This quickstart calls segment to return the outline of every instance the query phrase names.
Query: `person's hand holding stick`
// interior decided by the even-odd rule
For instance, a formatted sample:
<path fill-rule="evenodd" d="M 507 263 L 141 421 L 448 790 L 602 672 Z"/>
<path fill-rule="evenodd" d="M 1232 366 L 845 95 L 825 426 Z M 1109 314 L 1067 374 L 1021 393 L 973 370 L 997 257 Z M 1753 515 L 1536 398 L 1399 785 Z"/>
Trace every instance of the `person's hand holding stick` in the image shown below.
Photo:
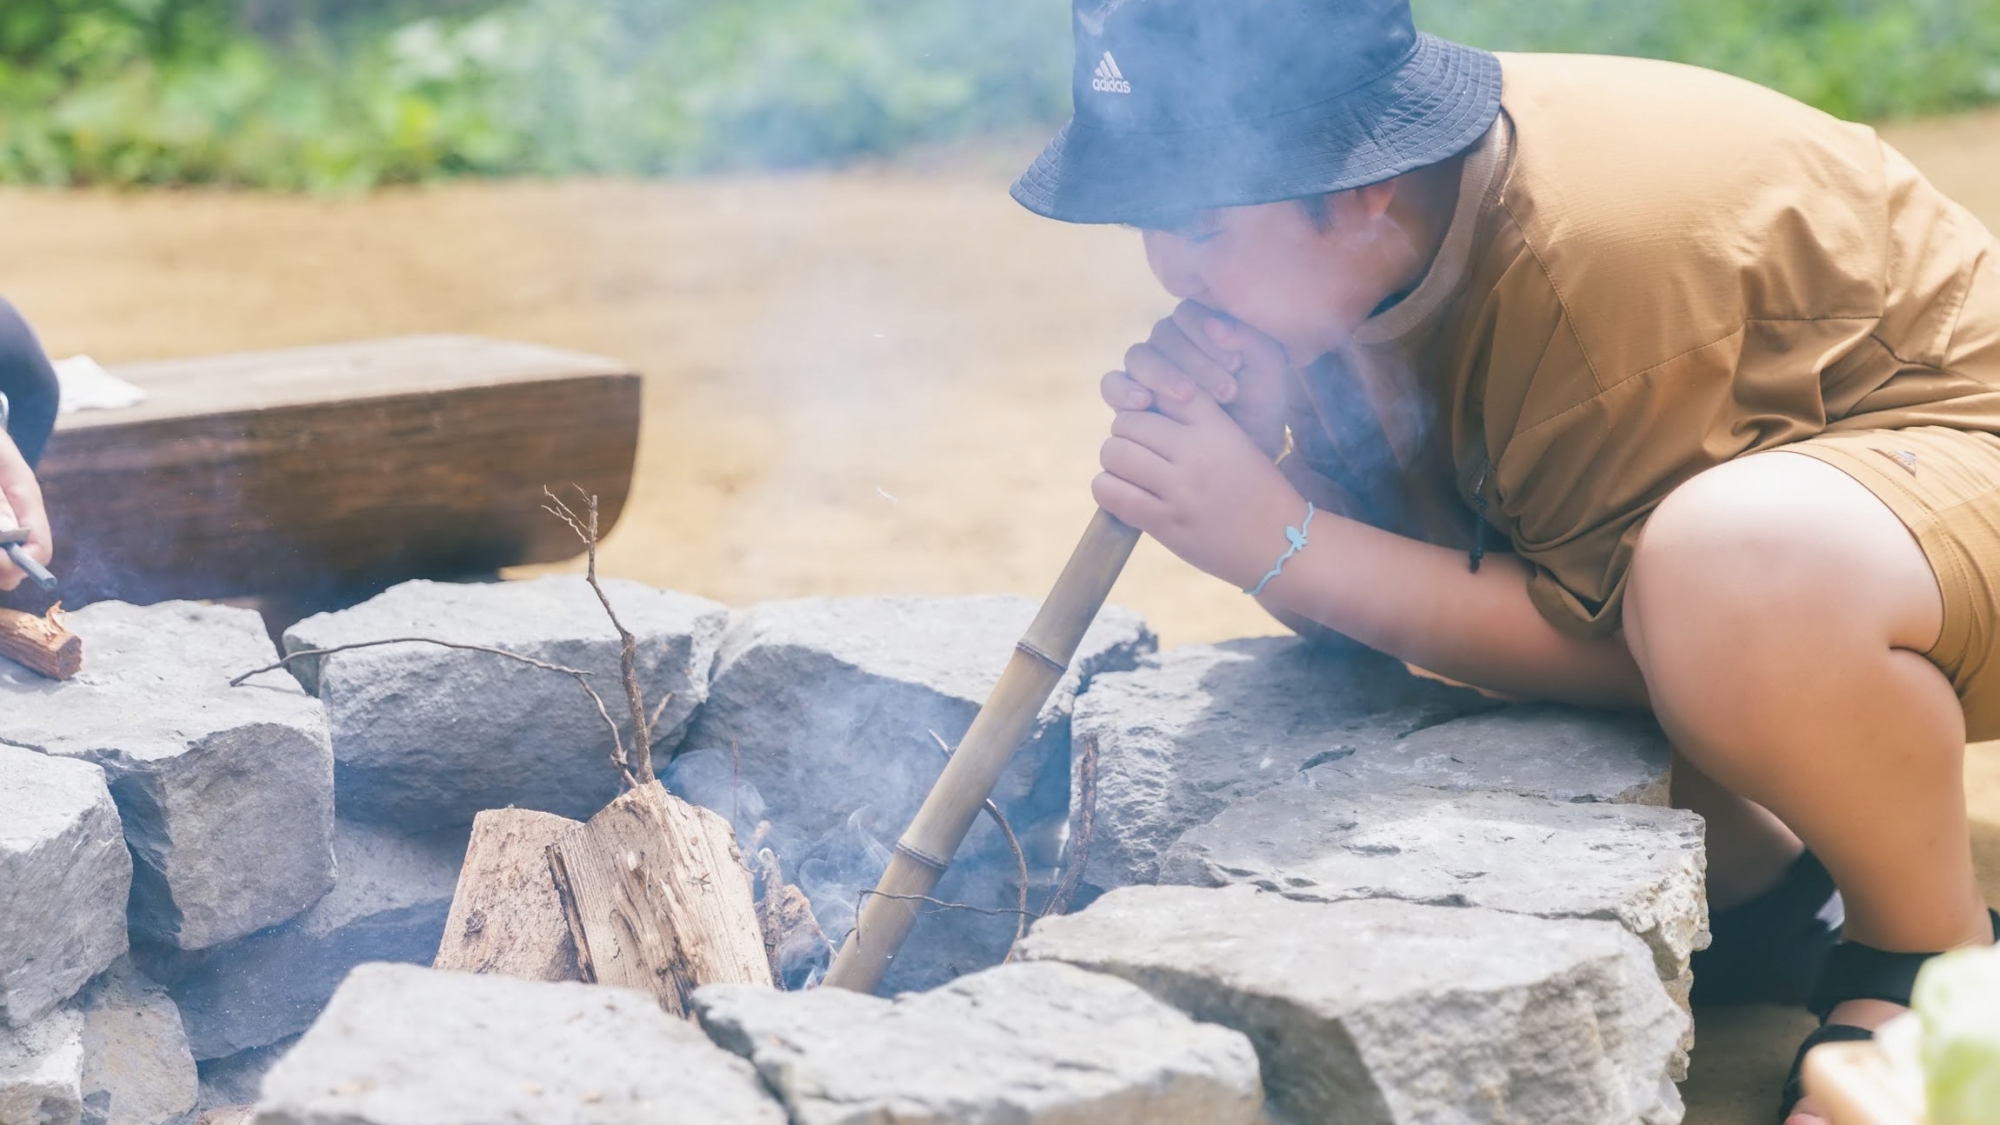
<path fill-rule="evenodd" d="M 53 542 L 39 484 L 34 473 L 11 438 L 0 427 L 0 553 L 0 590 L 14 590 L 25 579 L 32 577 L 43 590 L 53 590 L 57 580 L 46 568 L 52 556 Z"/>

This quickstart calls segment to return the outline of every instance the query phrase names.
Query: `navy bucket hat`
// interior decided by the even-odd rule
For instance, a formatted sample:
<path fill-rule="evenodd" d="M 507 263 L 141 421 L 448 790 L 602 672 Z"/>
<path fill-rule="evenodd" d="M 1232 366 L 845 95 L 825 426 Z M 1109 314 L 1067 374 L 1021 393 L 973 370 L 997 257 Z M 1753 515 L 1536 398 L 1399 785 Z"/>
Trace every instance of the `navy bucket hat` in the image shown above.
<path fill-rule="evenodd" d="M 1074 0 L 1074 115 L 1012 189 L 1013 198 L 1037 214 L 1069 222 L 1165 225 L 1210 208 L 1270 202 L 1361 187 L 1446 159 L 1476 143 L 1496 119 L 1502 81 L 1494 55 L 1415 31 L 1407 0 Z"/>

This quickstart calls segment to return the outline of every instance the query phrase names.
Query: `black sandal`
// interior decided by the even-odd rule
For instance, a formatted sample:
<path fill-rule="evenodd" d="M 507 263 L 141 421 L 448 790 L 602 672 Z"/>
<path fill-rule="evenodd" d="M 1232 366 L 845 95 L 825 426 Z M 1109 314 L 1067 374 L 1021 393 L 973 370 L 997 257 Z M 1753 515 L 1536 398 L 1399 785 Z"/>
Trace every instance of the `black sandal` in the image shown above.
<path fill-rule="evenodd" d="M 1766 1003 L 1802 1007 L 1807 1004 L 1827 953 L 1836 945 L 1844 908 L 1831 876 L 1810 851 L 1802 853 L 1773 886 L 1748 902 L 1712 914 L 1710 921 L 1711 945 L 1692 954 L 1693 985 L 1692 1002 L 1697 1005 Z"/>
<path fill-rule="evenodd" d="M 1828 953 L 1808 1006 L 1822 1024 L 1806 1038 L 1796 1055 L 1784 1087 L 1778 1120 L 1781 1125 L 1804 1096 L 1801 1077 L 1805 1054 L 1823 1043 L 1873 1040 L 1875 1032 L 1857 1027 L 1825 1022 L 1835 1007 L 1850 1000 L 1873 999 L 1908 1007 L 1919 969 L 1937 953 L 1893 953 L 1852 942 L 1841 942 Z M 2000 911 L 1989 911 L 1996 941 L 2000 941 Z"/>

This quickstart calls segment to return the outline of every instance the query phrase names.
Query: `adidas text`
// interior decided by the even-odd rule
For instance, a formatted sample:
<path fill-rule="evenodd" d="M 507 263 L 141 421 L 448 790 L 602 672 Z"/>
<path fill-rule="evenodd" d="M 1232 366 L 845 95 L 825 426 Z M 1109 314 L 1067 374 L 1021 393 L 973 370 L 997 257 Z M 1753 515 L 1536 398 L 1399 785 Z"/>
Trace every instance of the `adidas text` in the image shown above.
<path fill-rule="evenodd" d="M 1129 94 L 1132 90 L 1131 84 L 1124 78 L 1111 54 L 1107 50 L 1094 71 L 1091 87 L 1095 91 L 1108 93 Z"/>

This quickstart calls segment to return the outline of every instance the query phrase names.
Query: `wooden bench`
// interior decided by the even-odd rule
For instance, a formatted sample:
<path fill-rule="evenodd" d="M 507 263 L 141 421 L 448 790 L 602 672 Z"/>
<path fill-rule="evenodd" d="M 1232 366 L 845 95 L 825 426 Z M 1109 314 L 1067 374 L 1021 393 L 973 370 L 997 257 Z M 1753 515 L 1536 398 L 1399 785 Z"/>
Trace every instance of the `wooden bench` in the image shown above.
<path fill-rule="evenodd" d="M 542 510 L 542 489 L 579 487 L 600 497 L 603 530 L 616 521 L 628 493 L 639 432 L 640 378 L 618 361 L 528 344 L 466 336 L 413 337 L 124 365 L 110 369 L 148 394 L 138 406 L 61 415 L 39 470 L 57 540 L 58 597 L 71 607 L 112 597 L 145 603 L 172 598 L 273 597 L 308 606 L 353 601 L 403 579 L 488 573 L 505 566 L 566 560 L 583 549 L 571 530 Z M 17 590 L 12 603 L 32 606 L 34 595 Z"/>

